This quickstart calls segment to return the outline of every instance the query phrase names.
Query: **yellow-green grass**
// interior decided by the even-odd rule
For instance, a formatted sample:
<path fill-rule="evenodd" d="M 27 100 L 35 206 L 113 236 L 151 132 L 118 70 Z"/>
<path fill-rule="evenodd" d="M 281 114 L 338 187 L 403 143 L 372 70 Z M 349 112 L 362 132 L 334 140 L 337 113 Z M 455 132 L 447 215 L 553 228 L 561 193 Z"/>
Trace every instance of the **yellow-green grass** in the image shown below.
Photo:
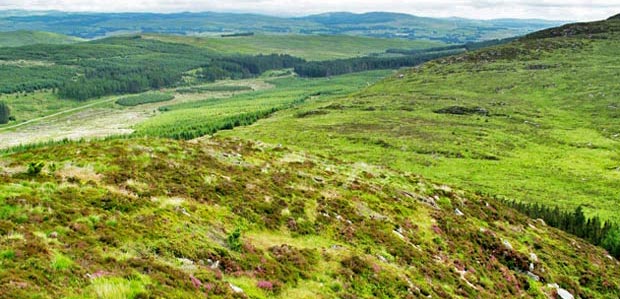
<path fill-rule="evenodd" d="M 555 206 L 571 210 L 582 204 L 589 216 L 600 215 L 603 219 L 619 221 L 620 199 L 617 188 L 620 177 L 620 108 L 617 79 L 620 74 L 620 59 L 615 50 L 620 46 L 618 39 L 614 37 L 608 40 L 558 39 L 520 42 L 471 54 L 462 62 L 452 59 L 439 60 L 417 69 L 403 72 L 404 78 L 393 76 L 361 92 L 341 99 L 316 102 L 297 110 L 280 113 L 270 120 L 221 134 L 284 144 L 350 161 L 366 161 L 416 173 L 469 190 L 491 194 L 503 198 Z M 451 106 L 482 107 L 490 112 L 490 116 L 437 114 L 433 111 Z M 493 58 L 500 53 L 513 53 L 511 49 L 525 49 L 522 55 Z"/>
<path fill-rule="evenodd" d="M 406 49 L 420 49 L 441 46 L 445 43 L 430 41 L 416 41 L 401 39 L 386 39 L 337 35 L 260 35 L 230 38 L 210 37 L 190 37 L 180 36 L 146 35 L 145 38 L 151 38 L 167 42 L 183 43 L 210 49 L 221 53 L 254 55 L 261 54 L 287 54 L 309 60 L 324 60 L 365 56 L 374 53 L 382 53 L 391 48 Z"/>

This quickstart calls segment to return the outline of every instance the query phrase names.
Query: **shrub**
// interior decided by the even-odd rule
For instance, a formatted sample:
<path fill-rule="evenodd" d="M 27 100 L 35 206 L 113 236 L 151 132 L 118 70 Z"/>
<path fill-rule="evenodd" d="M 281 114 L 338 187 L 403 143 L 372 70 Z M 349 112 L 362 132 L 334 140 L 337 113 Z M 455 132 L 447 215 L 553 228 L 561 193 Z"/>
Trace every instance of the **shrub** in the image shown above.
<path fill-rule="evenodd" d="M 7 124 L 11 119 L 10 113 L 10 109 L 8 105 L 4 102 L 0 102 L 0 124 Z"/>
<path fill-rule="evenodd" d="M 30 175 L 35 176 L 40 174 L 45 165 L 45 163 L 41 161 L 37 162 L 30 162 L 28 165 L 27 173 Z"/>
<path fill-rule="evenodd" d="M 230 234 L 227 239 L 227 243 L 230 249 L 237 252 L 241 251 L 242 245 L 240 238 L 241 238 L 241 234 L 240 229 L 237 228 L 237 229 Z"/>

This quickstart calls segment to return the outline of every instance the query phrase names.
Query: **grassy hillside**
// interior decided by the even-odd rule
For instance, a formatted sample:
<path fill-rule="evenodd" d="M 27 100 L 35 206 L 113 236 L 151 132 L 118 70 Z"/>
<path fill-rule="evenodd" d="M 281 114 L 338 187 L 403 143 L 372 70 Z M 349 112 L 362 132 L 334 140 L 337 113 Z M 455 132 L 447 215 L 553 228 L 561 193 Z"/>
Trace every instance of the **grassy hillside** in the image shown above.
<path fill-rule="evenodd" d="M 347 35 L 389 38 L 404 38 L 418 40 L 434 40 L 446 43 L 460 43 L 516 36 L 542 29 L 560 25 L 560 22 L 537 20 L 473 20 L 454 18 L 443 19 L 419 17 L 405 14 L 383 13 L 352 14 L 348 13 L 334 13 L 297 18 L 287 18 L 250 14 L 212 13 L 214 12 L 161 14 L 147 13 L 83 13 L 44 12 L 32 15 L 24 14 L 0 16 L 0 24 L 4 30 L 13 30 L 24 29 L 48 31 L 87 38 L 99 37 L 122 33 L 157 33 L 187 35 L 205 34 L 216 35 L 230 33 L 251 32 L 275 34 L 314 34 Z"/>
<path fill-rule="evenodd" d="M 349 163 L 295 151 L 286 147 L 221 138 L 184 142 L 149 138 L 51 146 L 1 157 L 0 179 L 0 298 L 205 298 L 367 298 L 437 297 L 442 298 L 496 298 L 503 297 L 542 298 L 558 292 L 547 284 L 557 283 L 562 289 L 582 298 L 612 298 L 620 295 L 620 264 L 601 250 L 512 211 L 491 198 L 457 190 L 412 175 L 362 163 Z"/>
<path fill-rule="evenodd" d="M 166 137 L 178 139 L 190 139 L 214 133 L 220 130 L 251 124 L 261 118 L 265 118 L 278 111 L 289 109 L 319 98 L 330 98 L 339 97 L 356 91 L 387 76 L 390 71 L 375 71 L 321 79 L 307 79 L 291 77 L 266 81 L 276 88 L 257 92 L 246 93 L 229 98 L 209 99 L 184 103 L 177 105 L 166 105 L 159 108 L 163 113 L 144 122 L 136 127 L 136 134 L 140 136 L 147 136 Z"/>
<path fill-rule="evenodd" d="M 336 36 L 320 35 L 316 36 L 300 35 L 259 35 L 229 38 L 217 38 L 191 37 L 164 35 L 145 35 L 146 38 L 151 38 L 167 42 L 182 43 L 209 49 L 218 52 L 230 54 L 244 54 L 248 55 L 267 54 L 287 54 L 309 60 L 323 60 L 364 56 L 375 53 L 382 53 L 389 49 L 421 49 L 441 46 L 442 42 L 422 41 L 415 41 L 400 39 L 387 39 L 345 36 Z"/>
<path fill-rule="evenodd" d="M 559 207 L 571 211 L 581 204 L 588 215 L 620 221 L 617 183 L 620 178 L 620 133 L 618 92 L 616 79 L 619 75 L 620 20 L 610 20 L 605 22 L 573 25 L 541 32 L 509 44 L 436 61 L 391 77 L 359 93 L 343 99 L 319 102 L 299 110 L 278 114 L 276 119 L 223 134 L 285 144 L 350 161 L 365 161 L 416 173 L 469 190 L 486 193 L 499 197 Z"/>
<path fill-rule="evenodd" d="M 16 47 L 37 44 L 69 44 L 83 41 L 79 38 L 53 33 L 47 32 L 33 31 L 19 30 L 21 31 L 5 32 L 0 32 L 0 47 Z"/>
<path fill-rule="evenodd" d="M 263 74 L 265 82 L 232 82 L 163 88 L 169 102 L 157 102 L 150 93 L 124 100 L 138 106 L 122 107 L 113 103 L 118 97 L 101 98 L 92 104 L 130 112 L 146 108 L 153 117 L 135 127 L 136 134 L 96 141 L 61 142 L 0 152 L 0 298 L 523 298 L 554 298 L 569 293 L 576 298 L 620 298 L 620 262 L 606 251 L 513 210 L 503 200 L 508 198 L 571 210 L 581 204 L 589 216 L 618 221 L 617 183 L 620 178 L 620 142 L 617 79 L 619 74 L 620 19 L 603 22 L 571 25 L 538 33 L 507 44 L 438 60 L 416 68 L 397 72 L 379 71 L 316 79 L 297 78 L 280 67 Z M 31 58 L 23 62 L 42 69 L 59 64 L 58 77 L 82 69 L 85 73 L 118 75 L 117 70 L 142 70 L 141 63 L 183 72 L 179 81 L 193 85 L 202 71 L 218 61 L 225 68 L 247 66 L 254 62 L 220 54 L 197 43 L 172 43 L 133 36 L 69 46 L 23 47 L 20 52 L 0 50 L 5 65 L 19 54 Z M 44 102 L 50 91 L 11 95 L 12 99 Z M 79 128 L 91 114 L 83 114 L 63 124 Z M 571 224 L 577 227 L 587 220 L 576 213 Z M 99 86 L 107 81 L 93 80 L 76 87 Z M 113 114 L 108 125 L 113 127 L 121 120 Z M 146 77 L 152 79 L 159 69 L 149 69 Z M 610 236 L 617 246 L 620 236 Z"/>

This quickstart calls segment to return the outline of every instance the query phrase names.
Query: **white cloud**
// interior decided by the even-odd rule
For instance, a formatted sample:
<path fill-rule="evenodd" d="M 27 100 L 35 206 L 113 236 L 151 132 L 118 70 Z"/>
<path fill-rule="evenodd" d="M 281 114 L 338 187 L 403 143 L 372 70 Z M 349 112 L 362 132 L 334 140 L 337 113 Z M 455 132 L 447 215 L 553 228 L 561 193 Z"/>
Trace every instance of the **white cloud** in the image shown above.
<path fill-rule="evenodd" d="M 333 11 L 346 11 L 357 12 L 380 11 L 403 12 L 417 15 L 441 17 L 456 16 L 460 17 L 486 19 L 497 18 L 539 18 L 563 20 L 577 20 L 582 21 L 602 19 L 620 12 L 620 1 L 616 0 L 587 1 L 581 0 L 518 0 L 514 1 L 498 0 L 324 0 L 317 1 L 303 0 L 201 0 L 197 1 L 183 0 L 108 0 L 104 1 L 96 0 L 0 0 L 0 9 L 58 10 L 71 11 L 121 12 L 134 11 L 169 12 L 192 11 L 213 11 L 252 12 L 277 15 L 303 15 Z"/>

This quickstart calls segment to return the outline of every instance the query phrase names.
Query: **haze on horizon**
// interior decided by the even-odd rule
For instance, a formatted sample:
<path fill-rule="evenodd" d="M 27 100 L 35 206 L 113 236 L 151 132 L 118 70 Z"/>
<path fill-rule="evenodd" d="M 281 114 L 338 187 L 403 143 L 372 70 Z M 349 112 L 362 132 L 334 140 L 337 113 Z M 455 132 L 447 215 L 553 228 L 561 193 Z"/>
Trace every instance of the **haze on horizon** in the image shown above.
<path fill-rule="evenodd" d="M 526 19 L 533 18 L 555 20 L 588 21 L 603 19 L 620 12 L 620 1 L 614 0 L 589 1 L 577 0 L 517 0 L 513 1 L 495 0 L 387 0 L 380 1 L 366 0 L 340 0 L 336 1 L 322 0 L 309 1 L 281 0 L 238 0 L 234 1 L 214 0 L 193 1 L 189 0 L 138 0 L 134 1 L 118 0 L 97 1 L 93 0 L 0 0 L 0 10 L 20 9 L 27 10 L 53 10 L 77 12 L 158 12 L 162 13 L 181 12 L 200 12 L 204 11 L 257 13 L 281 16 L 300 16 L 328 12 L 343 11 L 359 13 L 375 11 L 398 12 L 431 17 L 459 17 L 475 19 L 517 18 Z"/>

